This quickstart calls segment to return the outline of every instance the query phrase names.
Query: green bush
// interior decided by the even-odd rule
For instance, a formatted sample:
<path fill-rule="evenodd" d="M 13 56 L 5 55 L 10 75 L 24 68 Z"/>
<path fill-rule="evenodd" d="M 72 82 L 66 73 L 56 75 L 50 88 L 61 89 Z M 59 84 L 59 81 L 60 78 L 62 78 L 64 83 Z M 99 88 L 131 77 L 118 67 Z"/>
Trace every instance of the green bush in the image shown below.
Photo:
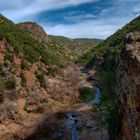
<path fill-rule="evenodd" d="M 49 103 L 48 102 L 48 100 L 46 99 L 42 99 L 40 102 L 40 103 L 45 104 Z"/>
<path fill-rule="evenodd" d="M 93 96 L 93 94 L 90 88 L 86 87 L 85 86 L 82 90 L 81 95 L 81 99 L 83 102 L 87 102 L 91 100 Z"/>
<path fill-rule="evenodd" d="M 48 68 L 47 69 L 47 75 L 50 76 L 55 76 L 55 74 L 57 70 L 57 68 L 54 68 L 50 67 Z"/>
<path fill-rule="evenodd" d="M 13 77 L 12 79 L 4 80 L 0 80 L 0 91 L 3 91 L 4 89 L 11 90 L 11 89 L 15 89 L 16 85 L 16 81 Z"/>
<path fill-rule="evenodd" d="M 104 70 L 103 72 L 102 70 L 100 77 L 100 81 L 99 83 L 102 89 L 102 95 L 100 99 L 100 106 L 103 110 L 104 112 L 104 116 L 105 118 L 103 123 L 107 128 L 109 132 L 111 137 L 112 137 L 113 140 L 116 134 L 118 134 L 121 127 L 121 125 L 122 119 L 118 109 L 115 103 L 115 95 L 114 91 L 115 83 L 115 75 L 113 71 L 109 70 Z"/>
<path fill-rule="evenodd" d="M 25 87 L 27 82 L 27 79 L 25 77 L 23 73 L 20 74 L 21 80 L 21 86 Z"/>
<path fill-rule="evenodd" d="M 3 72 L 3 65 L 4 64 L 0 63 L 0 73 Z"/>
<path fill-rule="evenodd" d="M 45 88 L 46 84 L 45 83 L 44 74 L 42 73 L 40 73 L 36 75 L 36 77 L 38 80 L 40 84 L 40 86 Z"/>
<path fill-rule="evenodd" d="M 12 79 L 6 80 L 5 85 L 8 90 L 13 89 L 15 89 L 16 85 L 16 81 L 13 77 Z"/>
<path fill-rule="evenodd" d="M 29 69 L 29 64 L 28 66 L 27 61 L 23 60 L 21 60 L 21 69 Z"/>
<path fill-rule="evenodd" d="M 14 61 L 13 56 L 13 55 L 9 53 L 5 53 L 4 59 L 6 60 L 10 60 L 8 61 L 13 62 Z"/>
<path fill-rule="evenodd" d="M 30 113 L 31 112 L 26 104 L 24 107 L 24 111 L 27 111 L 25 112 Z"/>
<path fill-rule="evenodd" d="M 8 61 L 4 61 L 3 66 L 7 68 L 9 66 L 9 62 Z"/>
<path fill-rule="evenodd" d="M 5 81 L 4 80 L 0 80 L 0 91 L 3 91 L 5 88 Z"/>

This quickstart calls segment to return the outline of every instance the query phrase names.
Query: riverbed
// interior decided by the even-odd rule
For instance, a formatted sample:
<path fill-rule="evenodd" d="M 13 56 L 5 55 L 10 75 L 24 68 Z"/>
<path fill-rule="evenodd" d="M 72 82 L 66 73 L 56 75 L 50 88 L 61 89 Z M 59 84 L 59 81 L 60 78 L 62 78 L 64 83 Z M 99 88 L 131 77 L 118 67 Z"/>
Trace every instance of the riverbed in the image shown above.
<path fill-rule="evenodd" d="M 77 123 L 78 119 L 74 114 L 74 110 L 71 110 L 71 111 L 67 113 L 66 126 L 71 132 L 71 136 L 72 140 L 79 140 L 79 136 L 78 131 L 76 125 L 76 121 Z M 79 110 L 82 108 L 88 107 L 94 105 L 94 104 L 98 104 L 100 100 L 101 93 L 99 88 L 96 87 L 95 98 L 92 100 L 83 104 L 80 106 L 79 105 Z"/>
<path fill-rule="evenodd" d="M 93 81 L 87 81 L 87 77 L 89 76 L 85 73 L 83 75 L 83 78 L 81 82 L 83 85 L 83 87 L 87 87 L 92 89 L 93 93 L 91 94 L 95 94 L 94 98 L 92 99 L 88 102 L 83 103 L 76 105 L 78 106 L 70 107 L 72 108 L 68 111 L 65 123 L 66 123 L 66 126 L 69 130 L 71 134 L 71 140 L 84 140 L 82 136 L 82 135 L 88 136 L 85 140 L 92 140 L 92 135 L 94 138 L 94 134 L 96 138 L 95 140 L 108 140 L 108 136 L 107 131 L 101 128 L 98 128 L 97 123 L 98 122 L 91 117 L 92 115 L 98 117 L 98 114 L 94 112 L 92 107 L 94 104 L 98 104 L 100 102 L 101 92 L 99 88 L 94 86 Z M 79 129 L 83 129 L 84 133 L 83 135 L 83 132 L 79 131 Z M 88 134 L 85 135 L 85 133 L 91 133 L 89 137 Z M 87 132 L 88 131 L 90 132 Z"/>

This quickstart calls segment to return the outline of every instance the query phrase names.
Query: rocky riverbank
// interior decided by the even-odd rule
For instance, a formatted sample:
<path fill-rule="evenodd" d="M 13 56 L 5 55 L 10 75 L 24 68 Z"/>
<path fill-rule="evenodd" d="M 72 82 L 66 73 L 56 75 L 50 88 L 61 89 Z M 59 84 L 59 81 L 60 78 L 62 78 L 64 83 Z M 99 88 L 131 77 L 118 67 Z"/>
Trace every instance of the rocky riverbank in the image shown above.
<path fill-rule="evenodd" d="M 92 94 L 95 94 L 95 98 L 94 98 L 88 102 L 82 103 L 77 105 L 70 108 L 70 111 L 68 111 L 66 121 L 66 125 L 69 130 L 71 133 L 71 140 L 90 140 L 94 139 L 99 140 L 107 140 L 109 139 L 107 130 L 100 127 L 102 126 L 99 125 L 99 121 L 101 117 L 100 114 L 94 111 L 92 105 L 97 104 L 99 103 L 101 94 L 100 89 L 94 86 L 93 80 L 89 81 L 88 82 L 89 76 L 85 73 L 82 74 L 83 79 L 81 82 L 83 85 L 83 87 L 88 87 L 92 89 Z"/>

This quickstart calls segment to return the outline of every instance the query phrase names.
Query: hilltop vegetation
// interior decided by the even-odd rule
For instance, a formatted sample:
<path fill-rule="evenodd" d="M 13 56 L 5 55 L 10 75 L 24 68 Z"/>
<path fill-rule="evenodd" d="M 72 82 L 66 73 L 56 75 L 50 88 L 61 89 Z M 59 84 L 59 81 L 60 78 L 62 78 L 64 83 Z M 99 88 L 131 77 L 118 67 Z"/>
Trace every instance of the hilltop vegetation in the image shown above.
<path fill-rule="evenodd" d="M 90 65 L 91 63 L 94 64 L 104 61 L 107 59 L 108 63 L 108 64 L 113 65 L 114 61 L 114 56 L 118 54 L 123 47 L 124 45 L 123 46 L 124 37 L 125 37 L 127 33 L 140 30 L 140 16 L 138 17 L 129 23 L 121 29 L 119 30 L 114 34 L 109 37 L 104 41 L 102 42 L 96 47 L 92 49 L 79 58 L 75 63 L 86 64 L 87 68 L 88 67 L 92 66 Z"/>
<path fill-rule="evenodd" d="M 4 17 L 2 15 L 0 18 L 1 25 L 0 23 L 0 31 L 1 29 L 0 36 L 0 40 L 4 40 L 8 43 L 9 47 L 9 53 L 14 53 L 18 56 L 19 56 L 21 60 L 28 61 L 31 63 L 36 63 L 34 62 L 40 61 L 45 64 L 50 66 L 55 65 L 59 67 L 60 66 L 66 63 L 65 55 L 63 54 L 57 46 L 59 46 L 55 43 L 43 42 L 43 41 L 41 42 L 38 40 L 34 38 L 34 34 L 33 34 L 27 30 L 20 28 L 20 26 L 15 24 Z M 54 46 L 56 50 L 56 52 L 54 52 L 54 50 L 52 46 Z M 50 49 L 47 49 L 48 48 Z"/>

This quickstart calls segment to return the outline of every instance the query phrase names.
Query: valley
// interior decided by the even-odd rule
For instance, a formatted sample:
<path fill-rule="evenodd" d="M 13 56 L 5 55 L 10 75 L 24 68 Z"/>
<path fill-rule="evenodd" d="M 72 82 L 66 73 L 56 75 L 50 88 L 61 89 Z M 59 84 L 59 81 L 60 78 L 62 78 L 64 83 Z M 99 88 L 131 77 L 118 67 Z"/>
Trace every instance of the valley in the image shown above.
<path fill-rule="evenodd" d="M 39 126 L 40 129 L 37 128 L 37 129 L 32 135 L 27 138 L 27 140 L 33 139 L 37 139 L 41 138 L 42 139 L 46 139 L 49 135 L 49 139 L 59 139 L 66 140 L 64 139 L 71 140 L 85 140 L 86 138 L 90 139 L 94 139 L 95 138 L 99 140 L 105 140 L 109 139 L 108 133 L 106 129 L 101 127 L 99 117 L 100 119 L 102 118 L 101 114 L 94 110 L 93 104 L 98 104 L 100 99 L 101 93 L 99 88 L 95 87 L 94 82 L 92 81 L 87 81 L 89 75 L 80 71 L 80 81 L 79 81 L 81 84 L 80 88 L 89 88 L 92 90 L 91 94 L 93 94 L 92 99 L 91 97 L 90 101 L 86 102 L 81 101 L 76 103 L 67 105 L 68 106 L 63 106 L 63 110 L 62 107 L 60 110 L 56 110 L 56 114 L 53 114 L 55 112 L 53 112 L 48 115 L 52 114 L 51 117 L 52 118 L 46 118 Z M 49 130 L 51 132 L 46 132 L 45 130 Z M 44 121 L 51 121 L 50 123 Z M 46 113 L 48 113 L 47 111 L 46 109 Z M 58 117 L 56 117 L 57 115 L 58 113 Z M 47 135 L 45 134 L 50 133 Z"/>
<path fill-rule="evenodd" d="M 140 120 L 139 118 L 140 98 L 139 94 L 140 88 L 140 16 L 136 18 L 132 21 L 105 40 L 95 39 L 87 39 L 83 38 L 79 39 L 72 39 L 61 36 L 56 36 L 48 35 L 41 26 L 33 22 L 26 22 L 16 24 L 0 14 L 0 99 L 0 139 L 3 140 L 94 140 L 140 140 Z"/>
<path fill-rule="evenodd" d="M 50 89 L 54 91 L 49 91 L 50 95 L 45 94 L 41 95 L 40 94 L 40 98 L 47 98 L 47 101 L 43 100 L 37 105 L 33 99 L 28 100 L 31 102 L 27 107 L 25 98 L 19 98 L 17 102 L 19 115 L 19 118 L 15 118 L 16 120 L 7 119 L 1 123 L 0 127 L 2 131 L 0 134 L 2 139 L 24 139 L 28 140 L 33 139 L 33 140 L 40 139 L 59 139 L 66 140 L 64 139 L 71 140 L 83 140 L 87 137 L 91 139 L 95 138 L 100 140 L 104 139 L 108 139 L 107 130 L 102 129 L 99 125 L 99 121 L 98 118 L 101 117 L 99 113 L 94 110 L 92 105 L 98 103 L 101 95 L 100 89 L 95 86 L 93 81 L 87 81 L 88 77 L 88 74 L 84 73 L 76 66 L 70 65 L 67 69 L 62 70 L 64 80 L 67 80 L 67 82 L 63 84 L 63 79 L 60 78 L 58 74 L 53 80 L 52 78 L 48 79 L 49 90 Z M 75 91 L 87 87 L 92 90 L 92 94 L 90 101 L 86 102 L 81 101 L 79 96 L 79 91 L 77 91 L 77 96 Z M 69 77 L 66 76 L 71 74 L 72 79 L 64 79 Z M 72 82 L 77 82 L 73 85 L 69 85 L 74 83 Z M 51 94 L 58 94 L 55 96 Z M 67 92 L 67 97 L 65 94 Z M 69 92 L 66 91 L 69 89 Z"/>

